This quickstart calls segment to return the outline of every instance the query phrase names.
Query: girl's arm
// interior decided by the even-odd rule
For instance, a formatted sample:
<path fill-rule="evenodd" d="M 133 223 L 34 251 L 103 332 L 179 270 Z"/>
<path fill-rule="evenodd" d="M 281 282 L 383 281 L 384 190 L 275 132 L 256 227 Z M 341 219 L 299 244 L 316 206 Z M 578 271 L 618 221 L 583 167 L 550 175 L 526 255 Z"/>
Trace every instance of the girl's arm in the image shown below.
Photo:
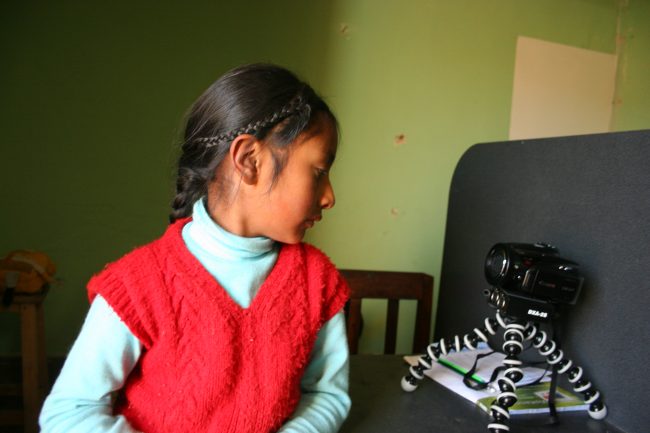
<path fill-rule="evenodd" d="M 83 326 L 48 397 L 45 401 L 39 419 L 42 433 L 136 433 L 123 416 L 113 416 L 112 393 L 122 387 L 141 354 L 141 344 L 101 296 L 97 296 L 91 306 Z"/>
<path fill-rule="evenodd" d="M 283 426 L 279 432 L 284 433 L 336 433 L 349 413 L 351 403 L 348 393 L 349 355 L 345 326 L 344 312 L 340 311 L 321 328 L 316 343 L 312 352 L 311 361 L 301 381 L 302 397 L 292 419 Z"/>

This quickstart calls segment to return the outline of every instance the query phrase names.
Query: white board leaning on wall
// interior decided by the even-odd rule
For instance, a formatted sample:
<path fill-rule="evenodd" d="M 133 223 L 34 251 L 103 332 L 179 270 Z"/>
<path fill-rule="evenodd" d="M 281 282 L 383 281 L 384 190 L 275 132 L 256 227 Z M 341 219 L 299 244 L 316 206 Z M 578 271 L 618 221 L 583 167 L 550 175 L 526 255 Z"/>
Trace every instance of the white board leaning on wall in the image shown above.
<path fill-rule="evenodd" d="M 617 57 L 616 55 L 520 36 L 517 41 L 509 136 L 510 140 L 608 132 L 610 128 L 616 77 Z"/>

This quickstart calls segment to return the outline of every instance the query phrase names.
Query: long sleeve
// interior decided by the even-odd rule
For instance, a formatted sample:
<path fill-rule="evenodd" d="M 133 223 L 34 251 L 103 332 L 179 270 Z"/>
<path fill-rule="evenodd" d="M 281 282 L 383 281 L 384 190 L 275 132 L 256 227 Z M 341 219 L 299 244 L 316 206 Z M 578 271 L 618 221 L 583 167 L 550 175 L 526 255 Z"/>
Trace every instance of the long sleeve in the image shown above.
<path fill-rule="evenodd" d="M 311 361 L 301 381 L 302 396 L 293 418 L 280 429 L 280 433 L 334 433 L 338 431 L 341 425 L 346 418 L 350 409 L 351 403 L 348 392 L 349 357 L 345 327 L 345 320 L 343 312 L 339 312 L 322 327 L 312 353 Z"/>
<path fill-rule="evenodd" d="M 68 355 L 61 372 L 43 406 L 39 420 L 42 433 L 136 433 L 123 416 L 114 416 L 112 393 L 120 389 L 140 357 L 142 346 L 102 297 L 98 296 L 93 302 L 80 332 Z"/>

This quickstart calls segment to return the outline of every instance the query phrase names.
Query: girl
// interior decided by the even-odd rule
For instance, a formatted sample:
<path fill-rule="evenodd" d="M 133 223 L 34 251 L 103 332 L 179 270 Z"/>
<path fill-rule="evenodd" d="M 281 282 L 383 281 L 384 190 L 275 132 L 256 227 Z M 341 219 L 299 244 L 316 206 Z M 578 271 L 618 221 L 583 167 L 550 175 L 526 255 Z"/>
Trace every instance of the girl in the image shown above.
<path fill-rule="evenodd" d="M 348 356 L 342 308 L 348 297 L 348 287 L 324 254 L 301 241 L 304 235 L 336 201 L 328 175 L 336 153 L 338 134 L 335 116 L 311 88 L 288 71 L 277 66 L 257 64 L 237 68 L 220 77 L 194 104 L 188 116 L 178 169 L 177 194 L 173 202 L 170 226 L 160 239 L 131 252 L 93 277 L 87 287 L 92 304 L 84 325 L 43 408 L 40 418 L 42 432 L 147 432 L 336 432 L 346 417 L 351 404 L 347 392 Z"/>

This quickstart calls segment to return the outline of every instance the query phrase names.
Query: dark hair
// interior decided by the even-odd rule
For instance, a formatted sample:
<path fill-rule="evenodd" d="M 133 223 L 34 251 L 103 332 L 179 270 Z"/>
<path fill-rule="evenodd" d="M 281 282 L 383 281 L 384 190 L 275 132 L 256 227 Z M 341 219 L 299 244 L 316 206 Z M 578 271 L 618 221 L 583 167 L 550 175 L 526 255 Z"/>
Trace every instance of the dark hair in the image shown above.
<path fill-rule="evenodd" d="M 178 173 L 176 185 L 176 195 L 172 203 L 171 221 L 191 215 L 193 204 L 207 193 L 208 184 L 215 179 L 217 168 L 229 150 L 232 140 L 241 134 L 251 134 L 272 145 L 274 164 L 274 181 L 280 173 L 286 161 L 286 152 L 282 152 L 303 132 L 311 126 L 318 113 L 325 113 L 336 127 L 336 118 L 327 105 L 310 86 L 282 67 L 268 64 L 251 64 L 236 68 L 224 74 L 205 91 L 191 107 L 187 118 L 178 166 Z"/>

